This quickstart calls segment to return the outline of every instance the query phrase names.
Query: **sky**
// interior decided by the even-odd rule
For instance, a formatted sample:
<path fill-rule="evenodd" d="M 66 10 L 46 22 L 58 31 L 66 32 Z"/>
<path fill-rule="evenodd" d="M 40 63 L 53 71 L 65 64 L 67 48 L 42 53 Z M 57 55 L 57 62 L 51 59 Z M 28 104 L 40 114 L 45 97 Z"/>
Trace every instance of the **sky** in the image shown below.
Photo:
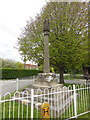
<path fill-rule="evenodd" d="M 35 17 L 37 13 L 40 13 L 41 8 L 45 5 L 48 0 L 0 0 L 0 58 L 2 58 L 6 59 L 6 58 L 21 62 L 22 62 L 21 57 L 17 49 L 16 48 L 18 44 L 17 43 L 17 39 L 20 35 L 22 30 L 26 25 L 26 21 L 28 21 L 30 17 Z M 54 0 L 53 0 L 51 1 L 56 1 Z M 58 0 L 60 1 L 62 0 Z"/>
<path fill-rule="evenodd" d="M 18 38 L 17 40 L 18 36 L 19 37 L 22 30 L 25 26 L 26 25 L 26 21 L 28 21 L 30 17 L 35 17 L 37 13 L 40 13 L 42 7 L 46 4 L 46 0 L 0 0 L 0 58 L 2 58 L 6 59 L 6 58 L 21 62 L 22 62 L 21 57 L 17 49 L 16 48 L 18 44 L 17 43 Z"/>

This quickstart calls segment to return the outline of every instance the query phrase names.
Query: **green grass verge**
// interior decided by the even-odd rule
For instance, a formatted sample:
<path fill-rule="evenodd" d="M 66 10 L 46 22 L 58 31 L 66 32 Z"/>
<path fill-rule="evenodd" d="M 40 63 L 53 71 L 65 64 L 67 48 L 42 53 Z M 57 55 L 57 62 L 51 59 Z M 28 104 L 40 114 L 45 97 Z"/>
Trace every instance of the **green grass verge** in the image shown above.
<path fill-rule="evenodd" d="M 72 75 L 67 75 L 63 77 L 65 78 L 63 79 L 68 80 L 72 80 L 79 79 L 83 79 L 83 76 L 75 75 L 76 76 Z"/>
<path fill-rule="evenodd" d="M 31 108 L 30 103 L 28 106 L 24 104 L 23 105 L 20 101 L 20 103 L 17 101 L 14 102 L 16 103 L 12 102 L 10 104 L 10 102 L 3 103 L 2 106 L 2 111 L 3 115 L 2 113 L 2 119 L 3 117 L 6 118 L 10 118 L 8 117 L 13 118 L 13 112 L 14 112 L 15 119 L 16 117 L 17 119 L 19 115 L 19 119 L 20 118 L 26 118 L 27 115 L 27 118 L 31 118 Z M 85 112 L 83 110 L 83 105 L 86 100 L 88 100 L 88 106 L 89 104 L 89 98 L 88 93 L 86 96 L 82 96 L 85 98 L 82 98 L 82 102 L 81 99 L 78 98 L 77 104 L 79 104 L 78 114 Z M 71 110 L 69 111 L 72 115 L 73 110 L 71 108 L 75 107 L 74 106 L 73 102 L 70 106 L 65 112 L 62 116 L 62 118 L 65 117 L 63 118 L 68 118 L 71 116 L 68 116 L 68 110 Z M 77 118 L 88 118 L 88 115 L 90 114 L 86 114 L 84 115 L 83 115 Z M 38 110 L 34 109 L 34 118 L 38 117 L 37 116 L 37 111 Z M 71 85 L 72 87 L 72 84 L 65 84 L 65 86 L 67 86 Z M 40 112 L 38 112 L 38 115 L 40 119 Z M 9 110 L 9 106 L 11 104 L 10 112 Z M 9 99 L 8 95 L 5 99 Z M 15 105 L 14 110 L 13 109 L 13 105 L 14 107 Z M 4 108 L 5 106 L 5 110 L 4 112 Z M 9 111 L 10 113 L 10 117 L 9 115 Z M 10 95 L 13 96 L 13 94 Z M 28 115 L 27 113 L 28 110 Z M 5 111 L 5 116 L 4 114 Z M 21 89 L 20 91 L 22 91 Z M 84 92 L 86 92 L 85 90 Z M 19 110 L 19 114 L 18 113 Z M 87 109 L 86 110 L 87 112 Z"/>
<path fill-rule="evenodd" d="M 27 104 L 17 100 L 15 101 L 7 102 L 9 101 L 2 103 L 2 119 L 7 118 L 7 119 L 10 118 L 12 119 L 14 116 L 15 119 L 20 118 L 31 118 L 31 103 Z M 9 100 L 11 98 L 12 100 L 13 95 L 12 93 L 10 98 L 9 94 L 7 97 L 4 98 L 3 96 L 2 100 Z M 37 116 L 37 111 L 38 110 L 34 109 L 34 118 L 38 117 Z M 38 112 L 38 116 L 40 119 L 40 112 Z"/>
<path fill-rule="evenodd" d="M 89 113 L 82 115 L 77 118 L 88 118 L 88 120 L 90 120 L 90 113 Z"/>
<path fill-rule="evenodd" d="M 14 118 L 31 118 L 31 107 L 30 104 L 29 105 L 25 105 L 26 104 L 20 103 L 18 101 L 15 101 L 15 102 L 7 102 L 2 104 L 2 118 L 13 118 L 14 115 Z M 37 110 L 34 110 L 34 118 L 36 118 L 37 115 Z M 11 105 L 10 109 L 9 108 L 10 105 Z M 39 116 L 40 117 L 39 113 L 38 113 Z M 13 106 L 14 105 L 14 107 Z M 13 108 L 15 108 L 13 109 Z M 20 113 L 18 114 L 18 113 Z M 10 110 L 10 111 L 9 111 Z"/>

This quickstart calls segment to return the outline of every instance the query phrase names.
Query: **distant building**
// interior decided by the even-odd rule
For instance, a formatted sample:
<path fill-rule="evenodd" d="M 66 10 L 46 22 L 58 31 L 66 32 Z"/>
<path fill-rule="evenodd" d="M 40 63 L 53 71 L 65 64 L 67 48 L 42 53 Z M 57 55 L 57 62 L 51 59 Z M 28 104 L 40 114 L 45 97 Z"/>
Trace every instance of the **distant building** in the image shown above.
<path fill-rule="evenodd" d="M 28 69 L 38 69 L 38 65 L 26 64 L 25 63 L 25 68 Z"/>

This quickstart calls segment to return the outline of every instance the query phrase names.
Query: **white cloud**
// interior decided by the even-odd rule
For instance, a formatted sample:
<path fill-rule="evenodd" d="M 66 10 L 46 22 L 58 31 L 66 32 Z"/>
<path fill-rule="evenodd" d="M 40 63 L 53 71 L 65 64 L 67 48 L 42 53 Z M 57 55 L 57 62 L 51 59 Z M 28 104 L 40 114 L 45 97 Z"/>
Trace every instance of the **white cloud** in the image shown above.
<path fill-rule="evenodd" d="M 4 58 L 8 58 L 20 61 L 20 59 L 21 61 L 20 56 L 17 50 L 13 47 L 17 45 L 17 37 L 20 35 L 21 29 L 22 28 L 26 25 L 26 21 L 30 18 L 28 17 L 32 17 L 34 18 L 36 14 L 40 12 L 40 10 L 45 3 L 46 3 L 45 0 L 0 0 L 0 57 Z"/>

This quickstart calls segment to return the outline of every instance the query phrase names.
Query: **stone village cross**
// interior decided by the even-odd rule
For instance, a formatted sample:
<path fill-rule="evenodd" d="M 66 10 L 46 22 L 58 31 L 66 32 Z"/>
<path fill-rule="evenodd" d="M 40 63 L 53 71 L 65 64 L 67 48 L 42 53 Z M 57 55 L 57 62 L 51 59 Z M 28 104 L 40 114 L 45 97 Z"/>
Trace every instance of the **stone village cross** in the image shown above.
<path fill-rule="evenodd" d="M 49 60 L 49 42 L 48 41 L 50 29 L 49 26 L 49 20 L 45 19 L 44 24 L 44 29 L 43 27 L 44 35 L 44 65 L 43 72 L 46 73 L 50 73 L 50 69 Z"/>
<path fill-rule="evenodd" d="M 44 20 L 44 25 L 43 29 L 44 33 L 44 62 L 43 73 L 39 73 L 37 78 L 34 83 L 33 87 L 37 89 L 38 88 L 42 89 L 43 88 L 48 88 L 57 87 L 61 87 L 62 85 L 63 84 L 58 84 L 57 81 L 56 74 L 54 73 L 50 73 L 50 69 L 49 58 L 49 31 L 50 33 L 49 20 L 47 19 Z"/>

